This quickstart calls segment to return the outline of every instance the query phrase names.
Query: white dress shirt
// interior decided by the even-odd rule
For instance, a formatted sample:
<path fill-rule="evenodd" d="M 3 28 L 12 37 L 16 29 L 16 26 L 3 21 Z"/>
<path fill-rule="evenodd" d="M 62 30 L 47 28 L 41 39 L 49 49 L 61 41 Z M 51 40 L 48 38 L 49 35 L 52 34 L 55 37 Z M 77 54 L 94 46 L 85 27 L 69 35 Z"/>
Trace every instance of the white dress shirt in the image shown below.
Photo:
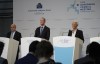
<path fill-rule="evenodd" d="M 14 32 L 11 32 L 10 38 L 12 38 L 13 39 L 15 34 L 15 30 Z"/>
<path fill-rule="evenodd" d="M 40 33 L 41 35 L 45 26 L 40 26 Z"/>
<path fill-rule="evenodd" d="M 75 37 L 77 29 L 73 31 L 72 29 L 72 37 Z"/>

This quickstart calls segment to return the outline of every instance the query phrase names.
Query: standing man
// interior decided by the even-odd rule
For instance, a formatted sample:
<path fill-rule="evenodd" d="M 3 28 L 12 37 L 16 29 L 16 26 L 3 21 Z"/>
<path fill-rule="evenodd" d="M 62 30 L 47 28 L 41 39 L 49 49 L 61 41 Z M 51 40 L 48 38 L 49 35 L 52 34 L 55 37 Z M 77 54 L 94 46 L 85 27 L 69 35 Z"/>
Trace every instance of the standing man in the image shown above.
<path fill-rule="evenodd" d="M 43 38 L 49 40 L 50 36 L 50 28 L 45 25 L 46 21 L 46 20 L 43 16 L 40 20 L 40 27 L 38 27 L 35 31 L 35 37 Z"/>
<path fill-rule="evenodd" d="M 68 35 L 69 36 L 80 38 L 82 41 L 83 39 L 83 43 L 84 41 L 83 31 L 82 30 L 78 30 L 77 26 L 78 28 L 78 22 L 75 21 L 75 19 L 72 23 L 72 30 L 69 30 Z"/>
<path fill-rule="evenodd" d="M 20 32 L 16 31 L 16 25 L 15 24 L 11 24 L 10 28 L 11 30 L 11 31 L 7 33 L 7 37 L 10 38 L 14 39 L 18 41 L 19 41 L 19 46 L 21 44 L 21 37 L 22 37 Z M 18 48 L 16 60 L 18 60 L 18 55 L 19 57 L 18 53 L 19 55 L 19 47 Z"/>

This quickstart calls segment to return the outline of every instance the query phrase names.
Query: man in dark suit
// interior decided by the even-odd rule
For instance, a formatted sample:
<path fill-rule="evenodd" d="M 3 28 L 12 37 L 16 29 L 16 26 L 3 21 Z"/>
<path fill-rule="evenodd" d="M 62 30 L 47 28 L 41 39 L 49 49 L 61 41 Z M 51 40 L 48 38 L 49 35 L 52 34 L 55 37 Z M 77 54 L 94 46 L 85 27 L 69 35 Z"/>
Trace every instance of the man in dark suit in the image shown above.
<path fill-rule="evenodd" d="M 7 59 L 2 58 L 1 55 L 3 51 L 4 45 L 4 43 L 2 42 L 0 42 L 0 64 L 8 64 L 8 63 Z"/>
<path fill-rule="evenodd" d="M 74 64 L 100 64 L 100 51 L 99 53 L 100 48 L 100 44 L 96 42 L 94 42 L 90 43 L 87 47 L 86 52 L 87 55 L 86 56 L 81 58 L 74 61 Z"/>
<path fill-rule="evenodd" d="M 38 27 L 35 31 L 35 37 L 37 37 L 49 40 L 50 36 L 50 28 L 45 25 L 46 20 L 43 16 L 40 20 L 40 27 Z"/>
<path fill-rule="evenodd" d="M 68 35 L 69 36 L 80 38 L 82 41 L 83 39 L 83 43 L 84 41 L 83 31 L 82 30 L 78 30 L 77 28 L 78 26 L 78 22 L 74 21 L 72 23 L 72 30 L 69 30 Z"/>
<path fill-rule="evenodd" d="M 7 38 L 11 38 L 16 40 L 19 41 L 19 46 L 21 44 L 21 37 L 22 37 L 20 32 L 16 31 L 16 25 L 15 24 L 11 24 L 10 28 L 11 30 L 11 31 L 7 33 Z M 19 55 L 19 47 L 18 48 L 16 60 L 18 60 L 18 55 L 19 57 L 18 53 Z"/>
<path fill-rule="evenodd" d="M 16 31 L 16 25 L 14 24 L 12 24 L 10 28 L 11 28 L 11 31 L 7 33 L 7 37 L 10 38 L 14 39 L 18 41 L 19 41 L 19 45 L 22 43 L 20 42 L 21 38 L 22 37 L 20 32 Z"/>
<path fill-rule="evenodd" d="M 36 56 L 35 55 L 36 47 L 39 42 L 40 41 L 34 41 L 30 44 L 29 49 L 29 53 L 25 56 L 17 61 L 15 64 L 37 64 L 38 60 Z"/>

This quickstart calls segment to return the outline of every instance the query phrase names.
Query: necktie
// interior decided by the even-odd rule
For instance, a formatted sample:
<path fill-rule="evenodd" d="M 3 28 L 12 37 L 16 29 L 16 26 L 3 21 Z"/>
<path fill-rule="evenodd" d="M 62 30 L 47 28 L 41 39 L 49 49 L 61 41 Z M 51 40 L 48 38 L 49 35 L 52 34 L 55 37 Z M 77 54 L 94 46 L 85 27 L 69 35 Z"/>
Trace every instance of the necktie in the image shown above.
<path fill-rule="evenodd" d="M 43 31 L 43 27 L 41 27 L 40 30 L 40 35 L 41 35 Z"/>

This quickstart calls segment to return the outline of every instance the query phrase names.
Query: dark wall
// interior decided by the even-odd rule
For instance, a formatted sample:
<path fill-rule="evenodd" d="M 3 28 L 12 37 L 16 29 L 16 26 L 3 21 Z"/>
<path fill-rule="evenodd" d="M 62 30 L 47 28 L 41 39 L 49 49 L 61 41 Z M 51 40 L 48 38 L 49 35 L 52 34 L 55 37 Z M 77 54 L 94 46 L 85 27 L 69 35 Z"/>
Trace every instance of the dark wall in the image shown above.
<path fill-rule="evenodd" d="M 10 25 L 13 23 L 13 19 L 11 18 L 7 19 L 4 19 L 0 20 L 0 37 L 5 37 L 7 32 L 11 31 L 10 30 Z"/>
<path fill-rule="evenodd" d="M 0 37 L 5 37 L 7 32 L 10 31 L 10 26 L 13 22 L 13 0 L 0 0 Z"/>

